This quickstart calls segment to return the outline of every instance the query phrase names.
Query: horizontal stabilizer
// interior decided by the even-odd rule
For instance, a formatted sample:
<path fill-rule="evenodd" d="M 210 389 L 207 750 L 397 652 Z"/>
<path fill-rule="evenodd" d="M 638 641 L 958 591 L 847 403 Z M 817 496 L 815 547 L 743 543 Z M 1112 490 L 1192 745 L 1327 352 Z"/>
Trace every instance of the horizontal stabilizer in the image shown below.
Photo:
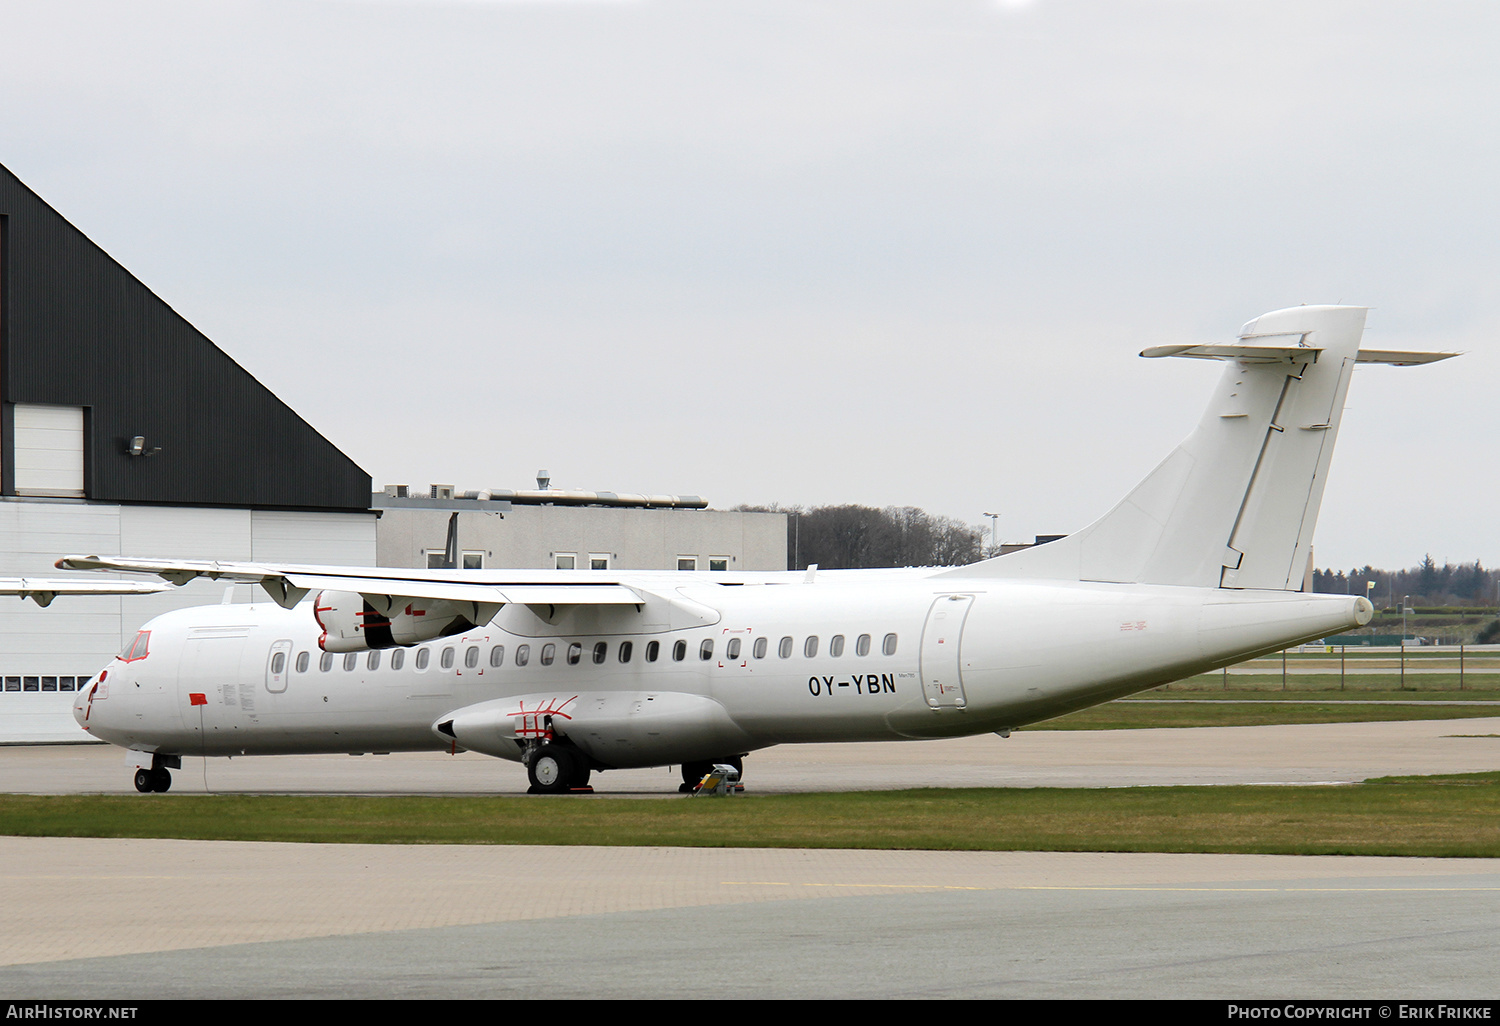
<path fill-rule="evenodd" d="M 1220 360 L 1237 360 L 1252 364 L 1297 363 L 1315 362 L 1322 351 L 1319 347 L 1300 345 L 1290 346 L 1235 345 L 1210 343 L 1198 345 L 1166 345 L 1147 348 L 1139 354 L 1147 358 L 1178 357 Z M 1362 364 L 1385 364 L 1395 366 L 1412 366 L 1432 363 L 1460 355 L 1456 352 L 1413 351 L 1359 349 L 1355 362 Z"/>

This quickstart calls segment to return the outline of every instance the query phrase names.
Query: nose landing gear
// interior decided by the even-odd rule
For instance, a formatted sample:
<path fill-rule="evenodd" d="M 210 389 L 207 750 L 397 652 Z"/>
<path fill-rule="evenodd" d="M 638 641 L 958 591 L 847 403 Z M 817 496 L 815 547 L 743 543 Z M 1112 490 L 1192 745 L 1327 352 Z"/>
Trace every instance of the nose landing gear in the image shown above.
<path fill-rule="evenodd" d="M 142 769 L 136 771 L 134 781 L 136 789 L 143 793 L 163 793 L 169 790 L 171 783 L 171 775 L 167 769 Z"/>
<path fill-rule="evenodd" d="M 174 755 L 150 754 L 150 766 L 145 765 L 146 754 L 133 752 L 131 756 L 137 767 L 134 776 L 134 786 L 141 793 L 165 793 L 170 789 L 172 780 L 169 768 L 181 769 L 181 757 Z"/>

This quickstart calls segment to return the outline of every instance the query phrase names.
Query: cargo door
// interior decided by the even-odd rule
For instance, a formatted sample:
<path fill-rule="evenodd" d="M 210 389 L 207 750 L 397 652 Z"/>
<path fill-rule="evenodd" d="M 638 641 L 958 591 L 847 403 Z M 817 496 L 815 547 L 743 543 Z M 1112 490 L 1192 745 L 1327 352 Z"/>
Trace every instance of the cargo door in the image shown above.
<path fill-rule="evenodd" d="M 931 606 L 923 633 L 920 657 L 924 696 L 929 707 L 936 709 L 965 707 L 966 701 L 962 685 L 960 655 L 962 629 L 973 602 L 973 595 L 945 595 L 938 598 Z"/>

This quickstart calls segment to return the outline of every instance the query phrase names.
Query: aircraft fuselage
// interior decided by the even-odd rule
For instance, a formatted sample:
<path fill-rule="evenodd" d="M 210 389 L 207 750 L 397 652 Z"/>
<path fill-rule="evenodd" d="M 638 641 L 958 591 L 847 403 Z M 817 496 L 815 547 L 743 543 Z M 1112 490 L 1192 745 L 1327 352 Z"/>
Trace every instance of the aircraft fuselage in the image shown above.
<path fill-rule="evenodd" d="M 489 625 L 411 647 L 339 654 L 319 651 L 319 627 L 307 600 L 289 611 L 269 602 L 198 607 L 165 614 L 146 625 L 147 638 L 112 662 L 75 704 L 75 717 L 94 736 L 137 751 L 174 755 L 223 755 L 471 749 L 520 762 L 528 740 L 555 736 L 582 751 L 595 769 L 687 763 L 786 743 L 924 739 L 1003 731 L 1358 625 L 1371 614 L 1364 598 L 1145 585 L 943 578 L 914 570 L 881 574 L 824 572 L 811 584 L 792 574 L 730 580 L 721 574 L 647 574 L 646 588 L 669 597 L 655 623 L 650 603 L 634 615 L 585 610 L 551 624 L 544 609 L 508 605 Z"/>

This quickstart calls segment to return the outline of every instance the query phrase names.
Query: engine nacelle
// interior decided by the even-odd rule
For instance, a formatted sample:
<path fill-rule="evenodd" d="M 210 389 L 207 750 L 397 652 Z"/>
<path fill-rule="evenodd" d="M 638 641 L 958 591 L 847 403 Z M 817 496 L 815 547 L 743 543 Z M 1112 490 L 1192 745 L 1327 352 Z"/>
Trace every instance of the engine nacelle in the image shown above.
<path fill-rule="evenodd" d="M 430 640 L 462 633 L 489 623 L 498 612 L 501 604 L 427 599 L 328 591 L 321 591 L 314 599 L 314 615 L 323 630 L 319 643 L 324 652 L 343 653 L 414 645 Z"/>
<path fill-rule="evenodd" d="M 601 767 L 626 768 L 664 765 L 717 758 L 746 750 L 753 742 L 718 702 L 704 696 L 670 692 L 613 692 L 579 693 L 564 691 L 485 701 L 452 711 L 433 723 L 432 730 L 445 742 L 480 753 L 518 761 L 526 743 L 564 737 Z"/>

